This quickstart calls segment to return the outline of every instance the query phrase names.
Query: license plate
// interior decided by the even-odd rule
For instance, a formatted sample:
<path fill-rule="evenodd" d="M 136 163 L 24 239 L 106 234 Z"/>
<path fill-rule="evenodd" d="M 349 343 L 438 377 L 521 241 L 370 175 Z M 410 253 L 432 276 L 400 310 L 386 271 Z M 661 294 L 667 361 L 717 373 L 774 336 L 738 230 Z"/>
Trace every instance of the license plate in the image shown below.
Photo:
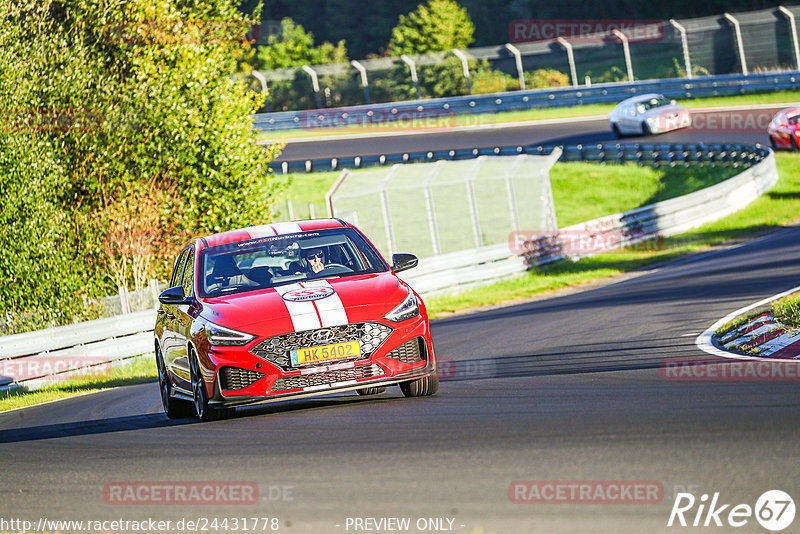
<path fill-rule="evenodd" d="M 291 362 L 293 366 L 303 365 L 320 362 L 357 357 L 361 355 L 360 350 L 360 346 L 358 341 L 351 341 L 320 346 L 304 348 L 290 351 Z"/>

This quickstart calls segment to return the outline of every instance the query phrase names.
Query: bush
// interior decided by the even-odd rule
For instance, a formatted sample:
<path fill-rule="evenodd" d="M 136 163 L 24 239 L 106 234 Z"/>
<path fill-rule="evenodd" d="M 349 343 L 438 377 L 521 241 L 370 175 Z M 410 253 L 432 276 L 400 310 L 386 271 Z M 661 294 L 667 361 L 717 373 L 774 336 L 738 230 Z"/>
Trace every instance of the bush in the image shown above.
<path fill-rule="evenodd" d="M 225 0 L 198 0 L 188 3 L 165 0 L 134 0 L 122 4 L 109 0 L 68 0 L 40 3 L 29 0 L 8 0 L 0 8 L 0 100 L 5 111 L 0 130 L 0 183 L 4 200 L 0 233 L 0 277 L 13 282 L 0 284 L 0 309 L 8 315 L 41 314 L 46 320 L 65 322 L 81 314 L 87 300 L 117 289 L 109 264 L 109 236 L 120 207 L 132 208 L 129 219 L 136 219 L 139 202 L 150 195 L 161 200 L 149 208 L 154 238 L 137 243 L 152 260 L 137 277 L 163 272 L 166 259 L 155 254 L 170 236 L 210 232 L 270 220 L 269 200 L 258 195 L 272 193 L 267 165 L 278 149 L 257 146 L 250 117 L 264 99 L 230 76 L 249 47 L 243 38 L 251 23 Z M 133 269 L 122 278 L 134 281 Z M 115 261 L 121 262 L 121 249 L 117 249 Z"/>

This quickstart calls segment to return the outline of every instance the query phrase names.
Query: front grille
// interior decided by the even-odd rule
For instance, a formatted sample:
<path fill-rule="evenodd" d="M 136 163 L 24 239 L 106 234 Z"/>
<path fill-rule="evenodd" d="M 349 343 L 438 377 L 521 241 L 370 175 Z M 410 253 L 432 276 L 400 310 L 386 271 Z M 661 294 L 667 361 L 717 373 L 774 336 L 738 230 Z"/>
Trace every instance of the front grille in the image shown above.
<path fill-rule="evenodd" d="M 276 365 L 285 371 L 290 371 L 298 368 L 292 366 L 289 353 L 292 350 L 349 341 L 360 341 L 361 355 L 350 360 L 368 359 L 371 355 L 391 333 L 393 329 L 380 323 L 368 322 L 342 325 L 285 334 L 269 338 L 256 345 L 250 352 Z M 312 367 L 321 365 L 315 361 L 299 367 Z M 349 360 L 336 360 L 337 363 Z"/>
<path fill-rule="evenodd" d="M 232 367 L 222 367 L 219 372 L 221 383 L 221 389 L 225 391 L 231 391 L 244 389 L 258 380 L 265 375 L 259 372 L 247 369 Z"/>
<path fill-rule="evenodd" d="M 380 376 L 384 374 L 384 370 L 378 365 L 373 364 L 371 365 L 365 365 L 343 370 L 329 371 L 304 375 L 279 378 L 272 387 L 272 392 L 281 391 L 335 383 Z"/>
<path fill-rule="evenodd" d="M 424 342 L 423 338 L 419 337 L 405 343 L 387 354 L 386 357 L 405 363 L 410 364 L 416 363 L 423 360 L 422 353 L 419 346 Z"/>

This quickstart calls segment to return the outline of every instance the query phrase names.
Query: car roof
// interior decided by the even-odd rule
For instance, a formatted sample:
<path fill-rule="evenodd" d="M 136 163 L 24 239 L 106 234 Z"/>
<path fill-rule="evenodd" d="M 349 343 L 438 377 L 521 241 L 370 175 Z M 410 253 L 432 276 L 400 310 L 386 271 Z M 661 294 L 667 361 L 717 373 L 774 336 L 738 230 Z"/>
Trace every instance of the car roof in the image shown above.
<path fill-rule="evenodd" d="M 222 232 L 203 237 L 198 239 L 201 248 L 210 247 L 265 237 L 311 231 L 347 227 L 352 226 L 341 219 L 314 219 L 301 221 L 283 222 L 253 226 Z"/>
<path fill-rule="evenodd" d="M 649 93 L 647 94 L 639 95 L 631 97 L 620 102 L 620 104 L 637 103 L 644 102 L 653 98 L 659 98 L 663 97 L 663 94 Z"/>

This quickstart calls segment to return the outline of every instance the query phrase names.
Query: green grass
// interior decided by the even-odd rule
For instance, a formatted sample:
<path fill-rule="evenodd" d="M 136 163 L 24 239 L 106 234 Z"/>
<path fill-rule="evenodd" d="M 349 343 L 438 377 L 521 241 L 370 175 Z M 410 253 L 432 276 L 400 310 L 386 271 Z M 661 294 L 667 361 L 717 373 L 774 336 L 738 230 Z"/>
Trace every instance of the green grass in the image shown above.
<path fill-rule="evenodd" d="M 445 128 L 463 126 L 498 124 L 527 121 L 605 115 L 613 109 L 614 104 L 591 104 L 591 105 L 557 108 L 534 109 L 481 115 L 459 115 L 437 123 L 432 126 Z M 771 93 L 690 99 L 678 101 L 682 105 L 691 109 L 713 107 L 741 105 L 780 104 L 800 101 L 800 91 L 783 91 Z M 401 131 L 398 126 L 354 126 L 353 127 L 325 128 L 271 132 L 261 132 L 258 139 L 283 139 L 365 133 L 373 133 L 387 131 Z"/>
<path fill-rule="evenodd" d="M 758 308 L 735 318 L 727 322 L 717 329 L 714 334 L 714 337 L 719 338 L 723 336 L 732 330 L 738 328 L 749 321 L 757 317 L 765 312 L 765 308 Z"/>
<path fill-rule="evenodd" d="M 682 195 L 717 183 L 733 175 L 735 171 L 727 167 L 680 167 L 656 169 L 631 165 L 604 165 L 576 162 L 572 163 L 558 163 L 550 170 L 551 182 L 559 226 L 563 227 Z M 286 220 L 286 199 L 292 200 L 299 215 L 307 213 L 306 205 L 313 202 L 320 210 L 325 204 L 325 194 L 338 176 L 340 172 L 321 172 L 317 173 L 281 175 L 276 178 L 282 182 L 284 190 L 276 205 L 279 212 L 277 219 Z M 354 170 L 355 173 L 368 171 L 373 169 Z"/>
<path fill-rule="evenodd" d="M 800 294 L 793 294 L 782 298 L 772 304 L 773 315 L 779 322 L 788 326 L 800 327 Z"/>
<path fill-rule="evenodd" d="M 776 156 L 780 179 L 774 188 L 739 212 L 689 232 L 663 240 L 655 250 L 625 250 L 602 254 L 575 262 L 563 262 L 498 283 L 473 288 L 457 294 L 438 296 L 426 299 L 429 313 L 433 316 L 465 309 L 528 298 L 542 293 L 587 283 L 658 263 L 689 253 L 765 231 L 777 228 L 800 219 L 800 154 L 781 153 Z"/>
<path fill-rule="evenodd" d="M 30 391 L 23 389 L 0 393 L 0 412 L 43 403 L 73 396 L 95 392 L 116 387 L 150 381 L 158 377 L 153 356 L 144 355 L 119 364 L 113 367 L 110 372 L 89 374 L 73 377 L 56 382 L 41 389 Z"/>

